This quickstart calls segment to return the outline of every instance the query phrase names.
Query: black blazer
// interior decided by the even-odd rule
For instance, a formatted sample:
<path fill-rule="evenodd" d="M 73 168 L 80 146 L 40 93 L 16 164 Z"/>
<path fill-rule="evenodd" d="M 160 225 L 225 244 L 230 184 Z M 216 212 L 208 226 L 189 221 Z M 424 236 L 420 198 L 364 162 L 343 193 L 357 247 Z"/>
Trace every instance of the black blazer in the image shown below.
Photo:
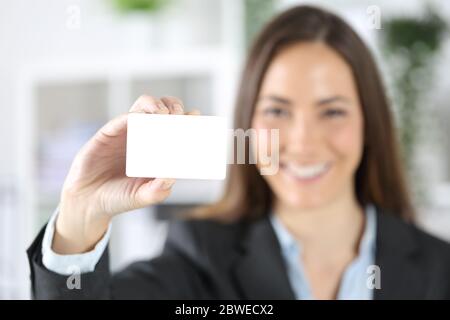
<path fill-rule="evenodd" d="M 160 256 L 151 260 L 134 263 L 122 271 L 112 275 L 109 271 L 108 251 L 106 250 L 93 272 L 81 274 L 81 289 L 68 289 L 66 284 L 68 277 L 55 274 L 44 267 L 41 260 L 41 244 L 44 228 L 27 251 L 30 263 L 33 298 L 41 299 L 240 299 L 295 299 L 288 279 L 277 239 L 267 217 L 250 224 L 236 223 L 227 225 L 207 220 L 174 221 L 171 225 L 167 241 Z M 374 299 L 450 299 L 450 245 L 429 235 L 391 215 L 378 211 L 377 217 L 376 263 L 381 269 L 381 289 L 375 289 Z"/>

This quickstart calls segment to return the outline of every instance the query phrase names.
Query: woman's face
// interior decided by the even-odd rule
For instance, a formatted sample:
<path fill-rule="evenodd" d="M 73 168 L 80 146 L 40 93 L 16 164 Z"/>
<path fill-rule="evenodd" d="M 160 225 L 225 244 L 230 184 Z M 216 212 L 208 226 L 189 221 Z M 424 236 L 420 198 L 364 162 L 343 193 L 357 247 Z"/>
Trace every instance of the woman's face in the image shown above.
<path fill-rule="evenodd" d="M 356 87 L 350 67 L 346 63 L 333 49 L 322 43 L 306 42 L 292 45 L 281 51 L 272 61 L 265 75 L 256 105 L 252 123 L 253 129 L 279 129 L 279 171 L 273 175 L 263 175 L 274 193 L 278 202 L 284 206 L 293 209 L 312 209 L 332 204 L 346 197 L 354 197 L 354 176 L 362 156 L 363 144 L 363 117 Z M 261 135 L 259 139 L 268 139 L 267 135 Z M 270 155 L 277 151 L 269 149 Z"/>

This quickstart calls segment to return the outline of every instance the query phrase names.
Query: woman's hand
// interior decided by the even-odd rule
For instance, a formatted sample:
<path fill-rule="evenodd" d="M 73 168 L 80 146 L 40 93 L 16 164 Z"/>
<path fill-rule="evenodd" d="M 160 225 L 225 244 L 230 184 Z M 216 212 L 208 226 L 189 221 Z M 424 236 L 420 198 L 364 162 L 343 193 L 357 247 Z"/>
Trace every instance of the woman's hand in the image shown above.
<path fill-rule="evenodd" d="M 54 251 L 61 254 L 71 254 L 85 252 L 91 250 L 104 234 L 113 216 L 128 211 L 159 203 L 168 197 L 175 181 L 171 179 L 147 178 L 130 178 L 125 175 L 126 143 L 127 120 L 128 114 L 123 114 L 110 121 L 99 130 L 83 147 L 76 155 L 64 184 L 61 196 L 60 209 L 56 225 L 56 230 L 52 246 Z M 159 99 L 149 96 L 140 96 L 131 108 L 129 112 L 161 114 L 185 114 L 182 100 L 172 97 L 164 97 Z M 199 114 L 195 111 L 187 114 Z M 159 140 L 164 137 L 154 137 Z"/>

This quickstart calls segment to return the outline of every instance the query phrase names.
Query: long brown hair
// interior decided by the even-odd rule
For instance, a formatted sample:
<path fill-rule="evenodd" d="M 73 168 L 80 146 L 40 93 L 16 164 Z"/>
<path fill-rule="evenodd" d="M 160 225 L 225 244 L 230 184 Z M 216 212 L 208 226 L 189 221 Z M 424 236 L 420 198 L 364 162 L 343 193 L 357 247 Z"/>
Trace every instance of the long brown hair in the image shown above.
<path fill-rule="evenodd" d="M 250 129 L 256 101 L 264 75 L 273 57 L 289 44 L 306 41 L 321 41 L 336 51 L 351 67 L 358 91 L 363 111 L 365 127 L 364 137 L 365 145 L 361 162 L 355 175 L 355 193 L 361 206 L 373 204 L 409 221 L 413 220 L 413 209 L 405 181 L 405 177 L 400 158 L 397 140 L 387 98 L 374 60 L 366 45 L 349 25 L 336 15 L 318 8 L 309 6 L 297 6 L 283 12 L 266 25 L 251 47 L 241 80 L 235 109 L 234 128 Z M 217 202 L 197 210 L 195 215 L 223 218 L 255 218 L 266 214 L 272 206 L 273 192 L 262 177 L 254 164 L 230 164 L 223 197 Z M 247 155 L 249 150 L 246 143 Z"/>

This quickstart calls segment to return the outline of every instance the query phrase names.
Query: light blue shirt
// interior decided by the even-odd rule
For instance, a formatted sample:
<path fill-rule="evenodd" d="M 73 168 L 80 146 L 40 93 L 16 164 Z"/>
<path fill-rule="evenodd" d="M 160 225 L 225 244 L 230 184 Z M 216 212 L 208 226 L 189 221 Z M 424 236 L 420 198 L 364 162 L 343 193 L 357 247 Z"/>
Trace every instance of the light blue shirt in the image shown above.
<path fill-rule="evenodd" d="M 42 243 L 42 264 L 49 270 L 62 275 L 70 275 L 74 273 L 82 273 L 93 272 L 97 263 L 100 259 L 108 244 L 111 232 L 111 223 L 109 226 L 104 236 L 96 245 L 94 249 L 88 252 L 80 254 L 63 255 L 55 253 L 52 249 L 52 245 L 55 229 L 55 224 L 58 213 L 58 209 L 57 208 L 47 224 Z"/>
<path fill-rule="evenodd" d="M 351 300 L 355 299 L 366 300 L 373 300 L 373 289 L 368 285 L 368 281 L 370 274 L 370 266 L 375 265 L 376 226 L 376 214 L 374 206 L 368 205 L 365 211 L 366 217 L 366 223 L 364 233 L 360 244 L 358 256 L 348 265 L 343 274 L 337 296 L 337 300 Z M 277 238 L 281 247 L 282 255 L 287 269 L 288 277 L 296 298 L 303 300 L 314 299 L 308 280 L 305 273 L 301 258 L 301 246 L 289 232 L 276 215 L 272 214 L 270 219 Z"/>

